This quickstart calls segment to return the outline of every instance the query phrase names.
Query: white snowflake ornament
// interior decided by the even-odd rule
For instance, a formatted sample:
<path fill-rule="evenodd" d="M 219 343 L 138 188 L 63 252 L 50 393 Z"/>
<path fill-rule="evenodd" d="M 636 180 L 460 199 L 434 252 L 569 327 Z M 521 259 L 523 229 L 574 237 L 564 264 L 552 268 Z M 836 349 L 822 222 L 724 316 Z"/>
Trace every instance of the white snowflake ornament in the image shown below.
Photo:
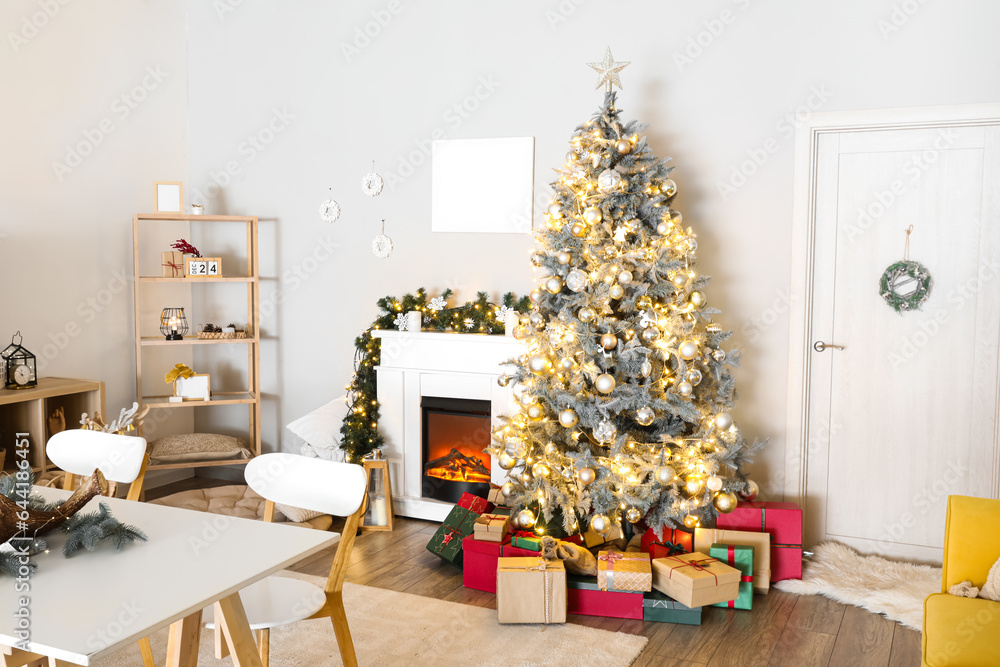
<path fill-rule="evenodd" d="M 407 313 L 400 313 L 394 318 L 393 322 L 399 331 L 407 331 Z"/>
<path fill-rule="evenodd" d="M 475 325 L 474 320 L 471 318 L 466 318 L 464 321 L 464 325 L 466 329 L 472 329 Z"/>
<path fill-rule="evenodd" d="M 502 322 L 506 322 L 506 319 L 509 313 L 514 312 L 513 308 L 506 306 L 500 306 L 496 312 L 496 317 L 498 321 Z"/>
<path fill-rule="evenodd" d="M 446 306 L 446 300 L 442 297 L 438 296 L 431 299 L 428 305 L 429 309 L 436 312 L 443 310 Z"/>

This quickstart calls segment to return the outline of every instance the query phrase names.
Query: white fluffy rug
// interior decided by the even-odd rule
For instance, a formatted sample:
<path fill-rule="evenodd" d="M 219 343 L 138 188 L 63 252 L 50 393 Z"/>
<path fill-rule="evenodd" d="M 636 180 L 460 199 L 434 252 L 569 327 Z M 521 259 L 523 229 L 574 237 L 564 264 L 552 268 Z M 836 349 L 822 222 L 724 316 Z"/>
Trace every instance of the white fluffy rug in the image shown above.
<path fill-rule="evenodd" d="M 812 561 L 805 566 L 802 580 L 786 580 L 774 584 L 780 590 L 801 595 L 820 594 L 842 603 L 857 606 L 872 612 L 884 614 L 888 618 L 917 631 L 922 629 L 924 599 L 930 594 L 941 591 L 942 569 L 934 567 L 889 561 L 877 556 L 862 556 L 849 547 L 829 541 L 816 547 Z"/>
<path fill-rule="evenodd" d="M 587 663 L 611 667 L 627 667 L 637 658 L 647 642 L 645 637 L 569 624 L 551 625 L 498 625 L 496 610 L 455 603 L 377 588 L 345 583 L 344 600 L 358 659 L 360 665 L 416 665 L 561 666 L 578 661 L 583 654 Z M 296 623 L 271 630 L 271 667 L 330 667 L 342 664 L 329 618 Z M 133 667 L 141 662 L 137 646 L 133 644 L 96 663 L 96 667 Z M 198 665 L 232 665 L 232 658 L 217 662 L 212 653 L 213 632 L 202 631 Z M 166 628 L 150 637 L 156 664 L 164 664 L 167 632 Z M 286 573 L 322 586 L 324 580 L 318 577 Z"/>

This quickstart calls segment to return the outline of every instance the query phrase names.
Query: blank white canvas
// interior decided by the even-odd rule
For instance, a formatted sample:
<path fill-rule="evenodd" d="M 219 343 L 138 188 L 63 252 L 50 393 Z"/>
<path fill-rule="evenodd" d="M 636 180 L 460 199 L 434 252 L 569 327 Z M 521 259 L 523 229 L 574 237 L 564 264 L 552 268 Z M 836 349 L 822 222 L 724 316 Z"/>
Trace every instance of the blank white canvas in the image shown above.
<path fill-rule="evenodd" d="M 532 228 L 533 166 L 534 137 L 434 141 L 432 149 L 432 232 L 530 233 Z"/>
<path fill-rule="evenodd" d="M 157 184 L 157 212 L 181 212 L 180 191 L 180 186 L 170 184 Z"/>

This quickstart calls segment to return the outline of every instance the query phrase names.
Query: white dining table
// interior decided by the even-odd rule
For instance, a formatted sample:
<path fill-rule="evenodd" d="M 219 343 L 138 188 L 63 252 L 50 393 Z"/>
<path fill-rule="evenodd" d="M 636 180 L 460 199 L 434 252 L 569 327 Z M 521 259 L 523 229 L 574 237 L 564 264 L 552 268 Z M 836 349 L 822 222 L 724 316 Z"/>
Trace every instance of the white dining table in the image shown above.
<path fill-rule="evenodd" d="M 107 541 L 92 552 L 82 550 L 67 559 L 61 551 L 67 535 L 58 530 L 45 536 L 50 551 L 32 556 L 37 568 L 30 579 L 28 592 L 16 592 L 14 578 L 0 575 L 0 646 L 16 647 L 15 614 L 26 596 L 31 640 L 21 649 L 3 648 L 4 660 L 17 663 L 16 657 L 47 656 L 72 665 L 89 665 L 124 646 L 133 647 L 137 664 L 142 664 L 136 641 L 170 625 L 167 662 L 170 667 L 197 665 L 202 610 L 216 603 L 215 612 L 224 615 L 222 627 L 235 665 L 262 665 L 238 593 L 243 588 L 338 542 L 340 534 L 118 499 L 101 497 L 90 501 L 84 511 L 97 510 L 99 501 L 107 504 L 116 518 L 145 532 L 149 541 L 132 543 L 119 552 Z M 37 487 L 34 491 L 51 501 L 69 496 L 66 491 Z"/>

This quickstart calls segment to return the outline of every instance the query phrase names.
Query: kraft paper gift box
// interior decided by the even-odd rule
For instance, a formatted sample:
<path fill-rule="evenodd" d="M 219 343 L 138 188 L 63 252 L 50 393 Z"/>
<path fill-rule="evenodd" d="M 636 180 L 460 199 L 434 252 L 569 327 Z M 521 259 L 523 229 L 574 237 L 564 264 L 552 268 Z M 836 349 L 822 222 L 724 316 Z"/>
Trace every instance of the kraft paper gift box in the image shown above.
<path fill-rule="evenodd" d="M 499 543 L 503 542 L 507 535 L 509 524 L 509 516 L 493 514 L 483 514 L 476 519 L 474 523 L 474 535 L 477 540 Z"/>
<path fill-rule="evenodd" d="M 592 577 L 568 574 L 567 579 L 567 595 L 568 613 L 592 616 L 641 620 L 643 616 L 643 594 L 638 592 L 602 591 L 599 586 L 596 577 Z"/>
<path fill-rule="evenodd" d="M 546 560 L 540 557 L 509 558 L 501 557 L 498 562 L 496 578 L 498 622 L 502 624 L 525 623 L 565 623 L 567 611 L 567 580 L 564 565 L 561 560 Z"/>
<path fill-rule="evenodd" d="M 603 535 L 592 529 L 588 528 L 582 535 L 584 545 L 589 549 L 602 545 L 614 540 L 624 538 L 621 526 L 613 524 L 612 528 L 607 535 Z"/>
<path fill-rule="evenodd" d="M 491 484 L 487 499 L 488 502 L 498 508 L 501 507 L 506 507 L 506 500 L 500 490 L 499 486 Z"/>
<path fill-rule="evenodd" d="M 753 585 L 754 557 L 755 549 L 751 546 L 718 543 L 711 545 L 709 555 L 740 571 L 739 595 L 733 600 L 718 603 L 713 606 L 750 610 L 752 607 L 754 590 Z"/>
<path fill-rule="evenodd" d="M 770 569 L 770 535 L 765 533 L 746 531 L 711 529 L 699 527 L 695 529 L 694 542 L 694 551 L 705 554 L 710 555 L 711 546 L 716 543 L 741 545 L 754 547 L 754 561 L 753 584 L 755 592 L 763 594 L 768 594 L 771 574 Z"/>
<path fill-rule="evenodd" d="M 168 251 L 166 252 L 161 252 L 161 277 L 168 278 L 184 278 L 184 264 L 183 253 L 176 251 Z"/>
<path fill-rule="evenodd" d="M 600 551 L 598 555 L 598 568 L 597 581 L 601 590 L 616 591 L 644 592 L 652 590 L 652 574 L 649 553 L 639 552 Z"/>
<path fill-rule="evenodd" d="M 463 564 L 463 583 L 464 587 L 496 594 L 497 569 L 502 543 L 481 541 L 472 535 L 464 538 L 462 542 Z"/>
<path fill-rule="evenodd" d="M 462 507 L 454 506 L 443 523 L 437 530 L 425 548 L 447 561 L 457 565 L 461 562 L 463 539 L 473 533 L 475 520 L 480 515 Z"/>
<path fill-rule="evenodd" d="M 701 625 L 702 619 L 702 607 L 690 608 L 656 590 L 643 595 L 643 620 L 647 621 L 694 625 Z"/>
<path fill-rule="evenodd" d="M 773 502 L 740 502 L 732 513 L 719 515 L 717 522 L 717 529 L 763 532 L 770 534 L 770 561 L 771 583 L 787 579 L 802 579 L 802 511 L 795 503 Z"/>
<path fill-rule="evenodd" d="M 678 529 L 672 529 L 664 528 L 661 537 L 653 529 L 649 529 L 641 536 L 641 550 L 650 554 L 651 559 L 667 557 L 681 553 L 690 553 L 695 551 L 693 537 L 691 533 Z"/>
<path fill-rule="evenodd" d="M 699 607 L 736 599 L 739 593 L 739 586 L 741 575 L 739 571 L 715 559 L 700 553 L 693 553 L 652 560 L 653 587 L 659 591 L 688 607 Z"/>

